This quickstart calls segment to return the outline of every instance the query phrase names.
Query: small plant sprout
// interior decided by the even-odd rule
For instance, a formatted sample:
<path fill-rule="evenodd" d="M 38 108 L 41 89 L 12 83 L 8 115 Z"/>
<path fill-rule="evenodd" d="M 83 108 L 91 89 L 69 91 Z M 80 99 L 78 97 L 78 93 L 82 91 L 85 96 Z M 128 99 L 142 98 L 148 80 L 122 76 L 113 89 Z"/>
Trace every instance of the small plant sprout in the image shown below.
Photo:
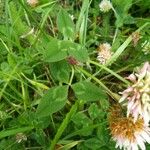
<path fill-rule="evenodd" d="M 102 45 L 101 43 L 98 49 L 98 53 L 97 60 L 102 64 L 106 64 L 109 59 L 111 58 L 112 54 L 111 49 L 111 45 L 108 43 L 103 43 Z"/>
<path fill-rule="evenodd" d="M 112 5 L 110 1 L 108 0 L 102 0 L 99 5 L 101 11 L 105 13 L 106 12 L 108 12 L 111 8 L 112 10 Z"/>
<path fill-rule="evenodd" d="M 127 116 L 132 115 L 134 119 L 134 121 L 138 121 L 137 120 L 139 116 L 144 119 L 145 123 L 148 123 L 150 119 L 150 66 L 149 62 L 146 62 L 142 68 L 136 73 L 131 74 L 127 79 L 129 79 L 132 83 L 132 85 L 122 92 L 121 91 L 122 96 L 120 100 L 120 102 L 126 101 L 127 99 Z"/>

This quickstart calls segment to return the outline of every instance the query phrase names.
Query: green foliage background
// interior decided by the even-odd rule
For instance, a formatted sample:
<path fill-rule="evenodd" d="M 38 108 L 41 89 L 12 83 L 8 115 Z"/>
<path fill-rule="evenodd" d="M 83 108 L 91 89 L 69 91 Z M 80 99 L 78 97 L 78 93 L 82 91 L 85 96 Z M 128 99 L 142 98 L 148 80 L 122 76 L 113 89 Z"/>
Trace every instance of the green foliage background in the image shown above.
<path fill-rule="evenodd" d="M 101 12 L 99 8 L 100 1 L 96 0 L 39 0 L 37 7 L 32 7 L 24 0 L 1 0 L 0 3 L 0 102 L 0 149 L 3 150 L 45 149 L 54 150 L 52 149 L 63 150 L 73 149 L 82 150 L 115 150 L 115 144 L 112 140 L 108 126 L 108 122 L 107 117 L 109 113 L 109 108 L 119 97 L 118 92 L 128 85 L 127 81 L 123 78 L 133 71 L 135 67 L 140 65 L 146 61 L 150 61 L 150 49 L 147 49 L 146 55 L 143 50 L 142 43 L 146 41 L 150 43 L 150 25 L 149 10 L 150 2 L 147 0 L 112 0 L 112 4 L 116 12 L 115 14 L 112 10 L 106 13 Z M 106 66 L 98 65 L 96 58 L 97 49 L 100 43 L 110 42 L 114 54 Z M 138 29 L 141 37 L 135 47 L 130 35 Z M 16 137 L 18 133 L 23 133 L 27 138 L 26 142 L 22 140 L 18 143 Z M 69 57 L 74 58 L 80 65 L 72 65 L 68 60 Z"/>

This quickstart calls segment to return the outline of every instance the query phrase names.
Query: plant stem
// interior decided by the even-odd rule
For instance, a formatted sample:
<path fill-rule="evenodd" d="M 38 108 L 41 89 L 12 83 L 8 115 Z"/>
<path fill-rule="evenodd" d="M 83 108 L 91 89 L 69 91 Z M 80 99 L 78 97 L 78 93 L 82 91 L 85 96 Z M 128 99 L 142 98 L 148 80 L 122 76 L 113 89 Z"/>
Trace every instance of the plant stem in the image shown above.
<path fill-rule="evenodd" d="M 89 77 L 95 81 L 105 90 L 106 90 L 107 93 L 113 98 L 117 101 L 121 98 L 120 97 L 118 94 L 114 93 L 110 90 L 98 79 L 91 74 L 86 71 L 80 67 L 76 67 L 76 69 L 84 74 L 88 77 Z"/>
<path fill-rule="evenodd" d="M 93 64 L 101 68 L 110 73 L 120 80 L 126 84 L 130 84 L 130 82 L 129 82 L 125 79 L 123 78 L 119 75 L 105 66 L 98 63 L 94 61 L 91 61 L 90 59 L 89 63 Z"/>
<path fill-rule="evenodd" d="M 62 123 L 58 129 L 57 133 L 55 135 L 54 139 L 53 139 L 49 148 L 49 150 L 54 150 L 55 148 L 55 146 L 57 143 L 62 134 L 67 127 L 68 123 L 69 123 L 72 116 L 73 116 L 77 109 L 78 105 L 78 101 L 76 101 L 76 103 L 72 106 L 70 110 L 67 114 L 65 118 Z"/>

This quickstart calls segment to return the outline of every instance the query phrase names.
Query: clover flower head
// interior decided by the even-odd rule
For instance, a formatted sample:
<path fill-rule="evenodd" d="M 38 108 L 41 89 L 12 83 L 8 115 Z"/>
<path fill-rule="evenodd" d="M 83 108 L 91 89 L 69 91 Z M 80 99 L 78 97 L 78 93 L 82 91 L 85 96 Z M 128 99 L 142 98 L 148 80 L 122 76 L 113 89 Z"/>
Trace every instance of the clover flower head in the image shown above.
<path fill-rule="evenodd" d="M 102 45 L 101 43 L 98 49 L 98 53 L 97 60 L 102 64 L 106 64 L 109 59 L 111 58 L 112 54 L 111 49 L 111 45 L 108 43 L 103 43 Z"/>
<path fill-rule="evenodd" d="M 27 0 L 27 2 L 31 7 L 35 7 L 38 3 L 40 1 L 36 0 Z"/>
<path fill-rule="evenodd" d="M 150 129 L 147 124 L 145 124 L 143 119 L 138 118 L 136 122 L 135 123 L 133 119 L 130 115 L 130 117 L 126 117 L 122 115 L 122 116 L 119 114 L 118 116 L 118 112 L 120 113 L 120 111 L 117 111 L 119 110 L 115 108 L 111 110 L 109 117 L 109 127 L 112 137 L 112 138 L 116 143 L 116 148 L 118 148 L 126 150 L 138 150 L 139 148 L 143 150 L 146 150 L 145 144 L 146 142 L 150 143 Z"/>
<path fill-rule="evenodd" d="M 108 0 L 102 0 L 99 5 L 101 11 L 104 12 L 104 13 L 109 11 L 112 7 L 112 5 L 110 1 Z"/>
<path fill-rule="evenodd" d="M 121 91 L 122 96 L 120 100 L 120 102 L 126 101 L 127 105 L 127 116 L 132 115 L 134 119 L 135 122 L 138 118 L 139 117 L 144 119 L 145 123 L 149 123 L 150 119 L 150 66 L 149 62 L 146 62 L 143 66 L 143 67 L 138 70 L 137 73 L 134 73 L 132 74 L 128 77 L 126 78 L 129 79 L 132 83 L 132 85 L 122 92 Z"/>

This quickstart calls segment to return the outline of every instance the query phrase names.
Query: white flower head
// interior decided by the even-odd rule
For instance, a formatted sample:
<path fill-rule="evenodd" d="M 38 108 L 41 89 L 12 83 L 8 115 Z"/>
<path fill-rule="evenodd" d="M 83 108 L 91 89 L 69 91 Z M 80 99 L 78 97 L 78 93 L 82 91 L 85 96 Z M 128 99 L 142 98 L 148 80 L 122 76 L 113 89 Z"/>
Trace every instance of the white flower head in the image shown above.
<path fill-rule="evenodd" d="M 112 138 L 116 143 L 116 148 L 120 147 L 118 148 L 125 150 L 137 150 L 141 149 L 142 150 L 146 150 L 145 144 L 146 142 L 150 144 L 150 129 L 148 125 L 144 123 L 144 120 L 139 118 L 138 118 L 136 122 L 135 123 L 133 119 L 131 116 L 127 117 L 125 117 L 119 114 L 119 115 L 117 114 L 121 112 L 117 110 L 115 106 L 111 112 L 109 116 L 109 127 L 112 137 Z"/>
<path fill-rule="evenodd" d="M 27 2 L 31 7 L 35 7 L 38 3 L 40 1 L 36 0 L 27 0 Z"/>
<path fill-rule="evenodd" d="M 111 58 L 112 54 L 111 49 L 111 45 L 108 43 L 103 43 L 102 45 L 101 43 L 98 49 L 98 53 L 97 60 L 102 64 L 106 64 L 109 59 Z"/>
<path fill-rule="evenodd" d="M 108 12 L 111 8 L 112 10 L 112 5 L 110 1 L 108 0 L 102 0 L 99 5 L 101 11 L 105 13 L 106 12 Z"/>
<path fill-rule="evenodd" d="M 120 100 L 120 102 L 125 101 L 127 102 L 127 116 L 132 115 L 134 119 L 135 122 L 139 116 L 140 117 L 144 119 L 145 123 L 149 123 L 150 119 L 150 66 L 149 62 L 146 62 L 142 68 L 137 71 L 139 72 L 130 75 L 127 79 L 128 79 L 133 82 L 133 84 L 125 90 L 122 93 L 121 91 L 122 96 Z"/>

